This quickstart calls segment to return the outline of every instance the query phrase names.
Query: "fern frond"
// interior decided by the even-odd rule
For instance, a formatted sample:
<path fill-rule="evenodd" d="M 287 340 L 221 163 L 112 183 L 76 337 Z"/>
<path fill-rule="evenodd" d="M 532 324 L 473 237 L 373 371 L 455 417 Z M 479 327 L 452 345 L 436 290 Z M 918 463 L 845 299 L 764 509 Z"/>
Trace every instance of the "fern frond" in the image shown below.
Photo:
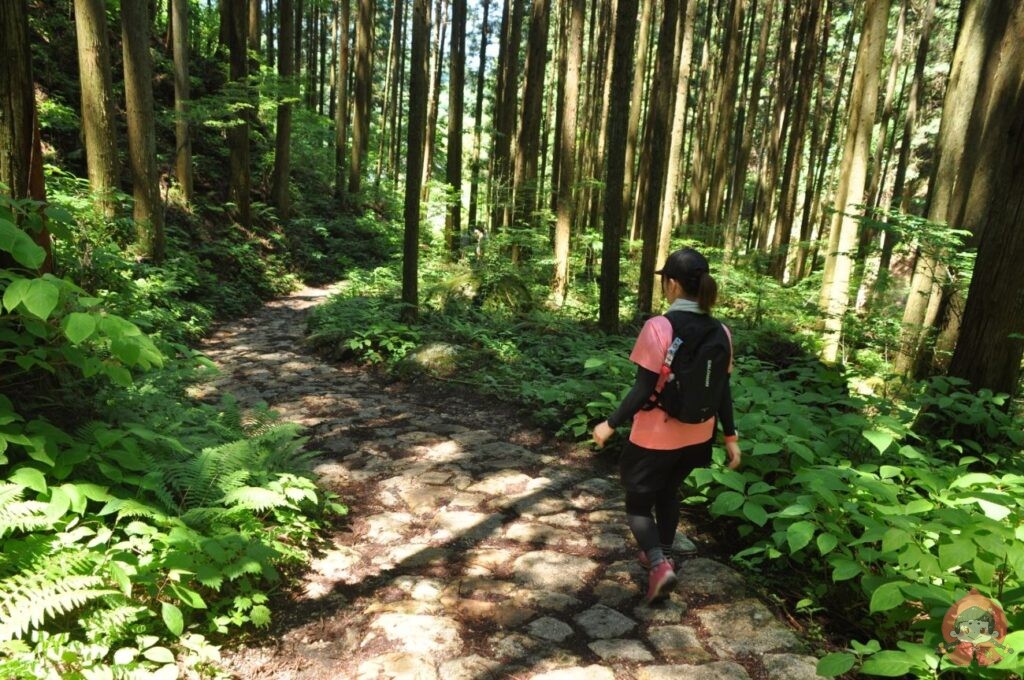
<path fill-rule="evenodd" d="M 225 505 L 241 507 L 261 512 L 278 507 L 289 506 L 291 502 L 282 494 L 266 488 L 249 486 L 236 489 L 225 496 L 224 501 Z"/>
<path fill-rule="evenodd" d="M 92 643 L 101 642 L 106 644 L 127 638 L 133 633 L 137 623 L 146 618 L 152 618 L 152 612 L 145 607 L 130 604 L 126 604 L 123 597 L 107 597 L 110 608 L 100 608 L 88 614 L 81 619 L 81 624 L 87 639 Z"/>
<path fill-rule="evenodd" d="M 23 487 L 16 485 L 5 484 L 0 486 L 0 539 L 16 532 L 29 532 L 49 525 L 53 522 L 46 517 L 47 504 L 42 502 L 21 500 Z"/>
<path fill-rule="evenodd" d="M 95 575 L 66 575 L 54 581 L 54 573 L 47 572 L 16 576 L 4 582 L 0 594 L 0 642 L 20 637 L 33 628 L 38 628 L 44 620 L 68 613 L 90 601 L 117 592 L 103 587 L 103 579 Z"/>

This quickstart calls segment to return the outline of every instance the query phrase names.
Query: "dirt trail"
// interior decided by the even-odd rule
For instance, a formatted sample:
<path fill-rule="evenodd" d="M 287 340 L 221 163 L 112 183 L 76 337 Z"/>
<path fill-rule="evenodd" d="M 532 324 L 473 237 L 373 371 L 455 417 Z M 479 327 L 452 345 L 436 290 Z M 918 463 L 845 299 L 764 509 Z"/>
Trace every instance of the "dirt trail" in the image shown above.
<path fill-rule="evenodd" d="M 332 538 L 333 546 L 313 563 L 263 643 L 226 653 L 227 669 L 244 678 L 384 678 L 460 680 L 523 678 L 552 680 L 764 678 L 794 680 L 816 677 L 807 645 L 746 589 L 739 574 L 724 563 L 698 556 L 680 560 L 679 587 L 670 600 L 649 608 L 641 602 L 645 577 L 624 521 L 621 493 L 612 473 L 583 450 L 551 439 L 521 423 L 497 405 L 427 387 L 387 386 L 360 367 L 330 364 L 305 349 L 303 338 L 307 310 L 325 299 L 329 290 L 306 289 L 268 304 L 254 316 L 221 326 L 201 348 L 222 368 L 222 376 L 205 388 L 207 398 L 230 390 L 246 405 L 261 401 L 306 428 L 311 447 L 324 452 L 317 470 L 324 484 L 339 494 L 351 509 L 350 521 Z"/>

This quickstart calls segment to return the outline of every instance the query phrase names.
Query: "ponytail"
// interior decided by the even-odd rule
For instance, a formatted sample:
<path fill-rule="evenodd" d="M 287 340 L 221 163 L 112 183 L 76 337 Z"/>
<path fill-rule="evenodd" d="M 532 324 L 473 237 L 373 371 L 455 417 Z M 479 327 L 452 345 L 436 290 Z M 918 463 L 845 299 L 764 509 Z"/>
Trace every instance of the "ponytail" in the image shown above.
<path fill-rule="evenodd" d="M 710 314 L 717 301 L 718 291 L 717 283 L 714 279 L 707 271 L 700 272 L 700 276 L 697 293 L 697 302 L 700 308 L 707 313 Z"/>

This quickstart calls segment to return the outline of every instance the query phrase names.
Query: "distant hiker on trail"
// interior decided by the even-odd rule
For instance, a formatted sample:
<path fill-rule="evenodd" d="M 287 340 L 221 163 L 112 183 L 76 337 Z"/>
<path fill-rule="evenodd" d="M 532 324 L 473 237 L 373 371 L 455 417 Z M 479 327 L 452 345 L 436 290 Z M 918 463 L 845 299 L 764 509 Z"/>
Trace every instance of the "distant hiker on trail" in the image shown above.
<path fill-rule="evenodd" d="M 593 440 L 601 448 L 619 426 L 632 419 L 630 438 L 620 458 L 620 477 L 626 492 L 627 522 L 641 550 L 639 561 L 649 572 L 647 603 L 663 599 L 676 585 L 675 565 L 670 555 L 680 515 L 679 486 L 693 469 L 710 465 L 716 421 L 721 421 L 730 468 L 736 469 L 742 460 L 734 424 L 729 378 L 732 368 L 732 340 L 727 328 L 709 315 L 717 299 L 717 284 L 710 274 L 708 262 L 698 251 L 688 248 L 671 253 L 660 271 L 663 295 L 671 304 L 665 315 L 652 317 L 645 324 L 629 357 L 638 366 L 635 384 L 616 411 L 593 429 Z"/>

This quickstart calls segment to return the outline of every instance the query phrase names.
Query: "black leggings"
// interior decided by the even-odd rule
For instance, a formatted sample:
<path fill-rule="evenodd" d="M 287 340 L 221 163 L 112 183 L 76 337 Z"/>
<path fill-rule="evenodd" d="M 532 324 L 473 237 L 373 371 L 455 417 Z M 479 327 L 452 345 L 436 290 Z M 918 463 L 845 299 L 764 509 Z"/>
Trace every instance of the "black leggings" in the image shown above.
<path fill-rule="evenodd" d="M 711 463 L 711 440 L 703 443 L 671 451 L 652 451 L 630 444 L 623 455 L 621 470 L 626 489 L 625 507 L 629 526 L 640 548 L 646 552 L 660 545 L 669 546 L 673 544 L 680 516 L 679 491 L 682 482 L 696 467 L 705 467 Z"/>

